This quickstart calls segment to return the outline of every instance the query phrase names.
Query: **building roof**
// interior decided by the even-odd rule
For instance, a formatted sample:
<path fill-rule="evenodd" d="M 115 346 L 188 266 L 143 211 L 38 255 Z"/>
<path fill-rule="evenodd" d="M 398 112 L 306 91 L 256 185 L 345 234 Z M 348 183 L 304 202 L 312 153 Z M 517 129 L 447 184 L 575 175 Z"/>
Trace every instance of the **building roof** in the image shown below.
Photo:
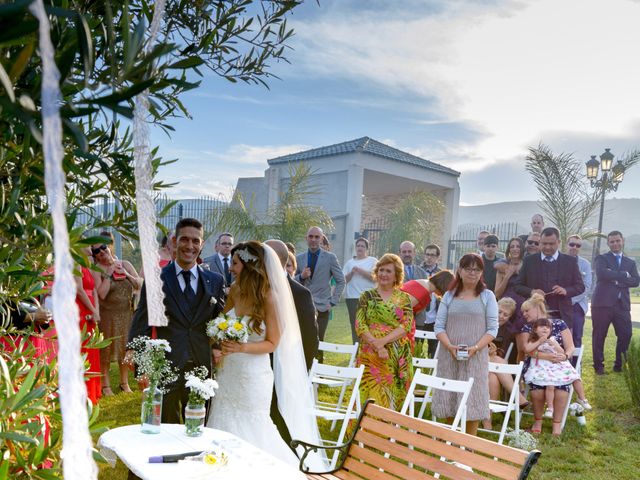
<path fill-rule="evenodd" d="M 389 146 L 368 137 L 362 137 L 356 139 L 332 145 L 317 148 L 297 153 L 281 156 L 267 160 L 269 165 L 279 164 L 300 161 L 305 161 L 323 157 L 359 152 L 364 152 L 384 158 L 409 164 L 452 175 L 459 176 L 461 173 L 444 166 Z"/>

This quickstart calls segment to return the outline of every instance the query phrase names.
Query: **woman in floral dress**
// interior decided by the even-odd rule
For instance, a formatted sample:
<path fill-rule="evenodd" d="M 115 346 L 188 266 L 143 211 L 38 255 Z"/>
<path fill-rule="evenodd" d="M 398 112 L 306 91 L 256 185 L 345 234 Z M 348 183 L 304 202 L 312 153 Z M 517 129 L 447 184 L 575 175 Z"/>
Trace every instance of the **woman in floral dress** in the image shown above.
<path fill-rule="evenodd" d="M 413 373 L 412 360 L 413 340 L 413 314 L 410 296 L 399 289 L 405 275 L 401 258 L 393 254 L 385 254 L 377 263 L 373 272 L 376 283 L 376 288 L 363 292 L 360 297 L 356 318 L 356 331 L 360 339 L 360 347 L 356 365 L 364 365 L 365 369 L 361 383 L 361 395 L 364 400 L 371 398 L 379 405 L 398 410 L 403 403 L 412 380 Z"/>

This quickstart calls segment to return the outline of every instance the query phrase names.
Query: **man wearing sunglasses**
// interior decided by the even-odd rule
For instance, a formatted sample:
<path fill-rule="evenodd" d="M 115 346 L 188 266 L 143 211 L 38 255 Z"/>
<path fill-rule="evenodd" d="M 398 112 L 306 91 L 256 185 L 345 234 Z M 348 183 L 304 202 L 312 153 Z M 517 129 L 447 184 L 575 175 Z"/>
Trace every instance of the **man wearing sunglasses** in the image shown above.
<path fill-rule="evenodd" d="M 540 234 L 537 232 L 531 232 L 527 237 L 525 241 L 524 240 L 526 251 L 525 256 L 535 254 L 539 254 L 540 250 Z"/>
<path fill-rule="evenodd" d="M 582 339 L 584 327 L 585 317 L 588 307 L 588 297 L 591 292 L 592 282 L 592 271 L 590 262 L 579 255 L 583 242 L 581 237 L 577 234 L 569 237 L 567 241 L 567 253 L 571 256 L 577 258 L 579 270 L 585 287 L 584 292 L 576 296 L 572 297 L 573 311 L 573 329 L 572 334 L 575 347 L 582 347 Z"/>
<path fill-rule="evenodd" d="M 559 252 L 560 244 L 560 233 L 556 227 L 547 227 L 542 232 L 540 239 L 540 253 L 525 257 L 515 284 L 515 292 L 528 299 L 534 292 L 543 295 L 548 306 L 550 318 L 561 318 L 571 330 L 573 326 L 573 308 L 571 299 L 584 292 L 585 288 L 576 258 Z"/>

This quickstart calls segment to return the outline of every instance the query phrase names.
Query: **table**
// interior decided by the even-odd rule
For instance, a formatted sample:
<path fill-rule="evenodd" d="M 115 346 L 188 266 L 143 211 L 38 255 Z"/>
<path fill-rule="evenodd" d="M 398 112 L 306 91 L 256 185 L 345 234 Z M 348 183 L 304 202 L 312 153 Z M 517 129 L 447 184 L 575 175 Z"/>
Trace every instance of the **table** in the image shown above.
<path fill-rule="evenodd" d="M 289 479 L 302 480 L 306 478 L 297 468 L 287 464 L 230 433 L 206 427 L 201 437 L 186 437 L 184 425 L 172 424 L 162 424 L 160 434 L 143 434 L 140 430 L 140 425 L 131 425 L 112 429 L 99 436 L 98 449 L 113 468 L 118 458 L 136 475 L 145 480 L 191 480 L 202 479 L 237 480 L 258 477 L 262 479 Z M 218 470 L 213 470 L 199 462 L 193 462 L 154 464 L 148 463 L 149 457 L 205 450 L 221 446 L 229 453 L 229 463 Z"/>

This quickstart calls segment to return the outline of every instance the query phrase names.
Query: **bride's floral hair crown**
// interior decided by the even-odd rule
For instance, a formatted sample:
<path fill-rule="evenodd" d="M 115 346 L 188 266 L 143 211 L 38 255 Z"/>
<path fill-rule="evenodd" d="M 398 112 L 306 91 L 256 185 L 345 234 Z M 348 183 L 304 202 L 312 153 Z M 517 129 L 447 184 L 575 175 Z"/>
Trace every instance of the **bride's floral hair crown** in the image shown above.
<path fill-rule="evenodd" d="M 253 262 L 258 260 L 258 257 L 249 252 L 247 248 L 246 247 L 241 249 L 236 250 L 236 252 L 241 259 L 246 263 L 247 262 Z"/>

